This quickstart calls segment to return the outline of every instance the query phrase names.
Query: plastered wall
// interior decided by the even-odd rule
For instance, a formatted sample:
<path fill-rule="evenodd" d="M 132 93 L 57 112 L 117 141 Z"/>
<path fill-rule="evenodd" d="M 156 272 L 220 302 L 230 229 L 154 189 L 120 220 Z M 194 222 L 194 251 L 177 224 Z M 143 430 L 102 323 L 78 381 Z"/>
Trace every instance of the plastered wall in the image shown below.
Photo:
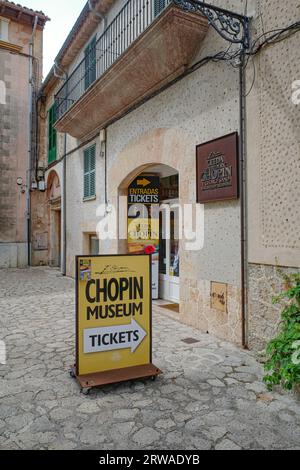
<path fill-rule="evenodd" d="M 292 83 L 300 78 L 300 40 L 298 32 L 290 38 L 264 49 L 248 66 L 248 90 L 252 86 L 254 66 L 256 79 L 247 101 L 248 113 L 247 120 L 248 140 L 247 151 L 248 171 L 249 263 L 296 267 L 300 266 L 300 130 L 300 105 L 296 106 L 292 100 Z M 265 32 L 287 26 L 300 18 L 300 5 L 298 0 L 286 2 L 265 0 L 264 2 L 257 2 L 256 17 L 253 30 L 254 38 Z"/>
<path fill-rule="evenodd" d="M 277 268 L 279 266 L 284 273 L 299 272 L 300 262 L 300 108 L 292 102 L 292 83 L 300 78 L 300 37 L 299 32 L 289 38 L 265 49 L 249 64 L 247 76 L 249 91 L 253 83 L 254 69 L 256 78 L 252 90 L 247 99 L 248 114 L 247 123 L 248 143 L 247 147 L 248 185 L 249 295 L 249 344 L 252 349 L 262 350 L 268 340 L 274 336 L 280 322 L 281 307 L 272 305 L 272 298 L 285 288 L 285 283 Z M 255 3 L 256 15 L 253 31 L 253 40 L 264 32 L 285 27 L 300 19 L 300 4 L 298 0 L 292 0 L 288 2 L 266 0 Z"/>
<path fill-rule="evenodd" d="M 27 181 L 28 157 L 29 146 L 28 141 L 30 111 L 29 106 L 29 58 L 12 54 L 0 49 L 0 80 L 5 93 L 0 102 L 0 267 L 27 267 L 27 229 L 26 198 L 25 189 Z M 27 55 L 29 51 L 29 41 L 33 29 L 29 26 L 10 21 L 8 28 L 8 42 L 22 47 L 22 52 Z M 34 54 L 37 59 L 36 80 L 38 86 L 41 75 L 42 57 L 42 31 L 36 30 Z M 17 178 L 22 178 L 24 187 L 17 186 Z"/>

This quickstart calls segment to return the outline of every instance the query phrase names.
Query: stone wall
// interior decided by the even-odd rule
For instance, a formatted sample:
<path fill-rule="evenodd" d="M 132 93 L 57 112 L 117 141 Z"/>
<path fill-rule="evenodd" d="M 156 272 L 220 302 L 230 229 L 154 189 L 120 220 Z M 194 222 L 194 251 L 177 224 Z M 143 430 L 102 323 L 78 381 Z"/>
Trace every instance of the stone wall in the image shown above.
<path fill-rule="evenodd" d="M 278 329 L 282 309 L 282 305 L 273 305 L 272 299 L 286 289 L 286 285 L 282 273 L 289 275 L 297 271 L 287 268 L 279 268 L 274 266 L 256 265 L 251 264 L 249 267 L 249 307 L 250 311 L 249 318 L 249 344 L 250 348 L 259 351 L 264 350 L 267 342 L 275 336 Z"/>
<path fill-rule="evenodd" d="M 5 92 L 5 98 L 1 104 L 0 123 L 1 132 L 0 147 L 0 166 L 1 170 L 0 199 L 0 229 L 1 243 L 8 242 L 15 237 L 15 232 L 16 220 L 15 215 L 17 203 L 15 189 L 12 185 L 12 181 L 14 176 L 15 164 L 15 160 L 11 157 L 11 153 L 10 149 L 12 144 L 12 140 L 16 138 L 17 122 L 18 115 L 15 116 L 14 123 L 12 121 L 12 113 L 18 111 L 11 106 L 12 95 L 11 84 L 10 85 L 12 71 L 11 68 L 11 55 L 8 53 L 1 52 L 0 57 L 0 80 L 4 82 Z"/>
<path fill-rule="evenodd" d="M 4 81 L 6 89 L 6 95 L 5 104 L 0 104 L 0 127 L 1 131 L 0 148 L 0 261 L 0 267 L 24 267 L 27 263 L 27 251 L 26 242 L 27 236 L 26 227 L 27 223 L 26 216 L 26 195 L 22 188 L 17 186 L 17 178 L 21 176 L 25 189 L 26 181 L 26 170 L 28 163 L 28 121 L 29 117 L 28 94 L 28 59 L 13 56 L 8 53 L 0 52 L 0 80 Z"/>
<path fill-rule="evenodd" d="M 32 240 L 31 261 L 33 266 L 48 266 L 49 239 L 49 229 L 48 206 L 46 192 L 35 191 L 31 195 L 31 222 Z"/>
<path fill-rule="evenodd" d="M 27 252 L 28 248 L 27 241 L 27 218 L 26 195 L 28 170 L 29 132 L 30 111 L 29 106 L 29 57 L 9 53 L 1 49 L 0 54 L 0 80 L 5 93 L 0 102 L 0 130 L 1 134 L 0 143 L 0 267 L 27 267 Z M 29 42 L 32 31 L 31 25 L 25 25 L 10 21 L 9 26 L 9 42 L 21 47 L 24 54 L 29 54 Z M 36 78 L 39 87 L 41 77 L 42 57 L 42 31 L 36 30 L 35 45 L 34 53 L 38 60 L 39 65 Z M 17 186 L 17 178 L 22 178 L 23 186 Z"/>

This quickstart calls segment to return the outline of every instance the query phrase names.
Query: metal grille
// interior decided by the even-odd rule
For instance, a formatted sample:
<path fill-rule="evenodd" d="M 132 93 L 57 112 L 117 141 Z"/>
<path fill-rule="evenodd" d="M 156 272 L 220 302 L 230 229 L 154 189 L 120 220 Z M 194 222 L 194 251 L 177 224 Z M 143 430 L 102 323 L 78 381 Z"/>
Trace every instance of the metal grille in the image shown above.
<path fill-rule="evenodd" d="M 95 81 L 101 77 L 109 68 L 126 50 L 147 28 L 153 21 L 166 7 L 173 0 L 129 0 L 100 37 L 85 52 L 85 57 L 66 81 L 55 97 L 56 109 L 56 120 L 60 119 L 81 97 L 92 85 Z"/>

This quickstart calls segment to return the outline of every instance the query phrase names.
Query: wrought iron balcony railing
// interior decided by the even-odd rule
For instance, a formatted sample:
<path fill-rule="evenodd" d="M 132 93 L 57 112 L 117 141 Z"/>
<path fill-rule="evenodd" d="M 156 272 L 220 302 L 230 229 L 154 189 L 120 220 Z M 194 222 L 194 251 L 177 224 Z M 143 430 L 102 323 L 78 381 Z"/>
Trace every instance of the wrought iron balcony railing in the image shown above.
<path fill-rule="evenodd" d="M 68 78 L 55 97 L 55 102 L 56 120 L 60 119 L 106 71 L 147 28 L 173 0 L 129 0 L 103 33 L 98 39 L 94 38 L 86 49 L 84 58 Z"/>

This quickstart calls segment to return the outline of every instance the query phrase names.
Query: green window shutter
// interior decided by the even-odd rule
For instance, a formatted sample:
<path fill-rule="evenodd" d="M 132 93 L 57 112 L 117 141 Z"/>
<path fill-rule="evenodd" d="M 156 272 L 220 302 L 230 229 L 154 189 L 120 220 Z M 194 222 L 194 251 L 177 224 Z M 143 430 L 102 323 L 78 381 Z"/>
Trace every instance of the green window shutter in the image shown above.
<path fill-rule="evenodd" d="M 166 6 L 167 0 L 154 0 L 154 17 L 158 16 L 161 12 Z"/>
<path fill-rule="evenodd" d="M 86 46 L 85 53 L 85 89 L 87 89 L 96 79 L 96 38 L 95 36 L 87 47 Z"/>
<path fill-rule="evenodd" d="M 95 144 L 84 151 L 84 199 L 89 198 L 96 196 L 96 149 Z"/>
<path fill-rule="evenodd" d="M 55 127 L 54 129 L 54 124 L 56 120 L 55 115 L 55 105 L 54 105 L 49 109 L 48 122 L 48 164 L 50 164 L 57 160 L 57 133 Z"/>

